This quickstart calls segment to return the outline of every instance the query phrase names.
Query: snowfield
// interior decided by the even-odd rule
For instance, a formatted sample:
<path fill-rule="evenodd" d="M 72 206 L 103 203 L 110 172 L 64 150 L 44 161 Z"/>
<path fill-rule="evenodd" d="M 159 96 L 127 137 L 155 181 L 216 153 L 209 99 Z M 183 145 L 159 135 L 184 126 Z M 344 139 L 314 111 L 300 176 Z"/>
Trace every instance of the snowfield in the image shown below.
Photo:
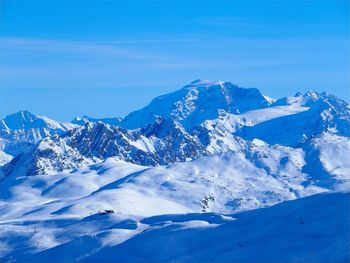
<path fill-rule="evenodd" d="M 240 213 L 223 215 L 211 213 L 164 215 L 143 218 L 120 214 L 101 215 L 95 214 L 82 218 L 66 218 L 46 220 L 13 221 L 0 224 L 0 249 L 4 261 L 18 260 L 20 262 L 45 262 L 49 259 L 55 262 L 170 262 L 328 262 L 350 262 L 349 247 L 349 220 L 350 192 L 332 192 L 286 202 L 267 208 Z"/>
<path fill-rule="evenodd" d="M 142 216 L 150 216 L 159 214 L 197 212 L 210 212 L 227 213 L 264 207 L 288 200 L 294 199 L 326 191 L 348 188 L 350 180 L 350 168 L 348 163 L 338 163 L 350 156 L 349 140 L 332 135 L 332 141 L 342 140 L 341 151 L 331 152 L 335 146 L 329 140 L 329 145 L 321 144 L 324 148 L 320 160 L 326 169 L 330 170 L 330 174 L 320 173 L 306 173 L 302 171 L 308 166 L 305 161 L 305 152 L 301 149 L 296 149 L 283 146 L 271 146 L 259 140 L 255 140 L 249 144 L 249 152 L 242 149 L 236 152 L 230 151 L 224 153 L 201 157 L 193 161 L 173 164 L 166 166 L 150 167 L 131 164 L 112 157 L 101 163 L 69 172 L 64 172 L 54 175 L 45 175 L 9 177 L 0 184 L 1 194 L 4 200 L 0 202 L 0 220 L 21 218 L 22 219 L 54 218 L 62 215 L 76 217 L 87 216 L 101 210 L 110 209 L 120 213 Z M 322 138 L 315 142 L 318 151 Z"/>
<path fill-rule="evenodd" d="M 156 98 L 144 108 L 131 113 L 125 118 L 108 118 L 76 117 L 71 124 L 62 123 L 24 111 L 13 114 L 0 121 L 0 262 L 70 262 L 74 261 L 91 262 L 350 262 L 349 230 L 350 200 L 350 107 L 346 102 L 330 94 L 310 92 L 276 100 L 263 95 L 256 89 L 244 89 L 227 82 L 212 82 L 197 80 L 177 91 Z"/>

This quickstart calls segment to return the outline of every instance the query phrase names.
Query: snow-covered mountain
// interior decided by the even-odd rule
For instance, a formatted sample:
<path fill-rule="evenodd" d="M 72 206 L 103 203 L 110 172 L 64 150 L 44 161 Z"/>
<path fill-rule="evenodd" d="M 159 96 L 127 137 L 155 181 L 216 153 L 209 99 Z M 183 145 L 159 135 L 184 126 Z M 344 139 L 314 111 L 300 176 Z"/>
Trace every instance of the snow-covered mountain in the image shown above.
<path fill-rule="evenodd" d="M 45 138 L 11 161 L 0 169 L 0 177 L 6 177 L 10 175 L 23 175 L 54 174 L 61 171 L 77 168 L 82 166 L 99 162 L 113 156 L 132 163 L 153 166 L 186 161 L 198 158 L 206 153 L 204 146 L 201 145 L 197 138 L 188 134 L 181 125 L 172 120 L 161 119 L 150 125 L 144 129 L 134 130 L 126 130 L 116 126 L 112 126 L 101 122 L 95 123 L 88 123 L 82 127 L 76 128 L 60 136 L 57 135 Z"/>
<path fill-rule="evenodd" d="M 127 115 L 120 125 L 129 129 L 144 127 L 154 122 L 157 117 L 170 117 L 178 121 L 189 131 L 206 120 L 215 119 L 219 116 L 220 111 L 224 111 L 230 113 L 237 114 L 251 110 L 267 107 L 272 103 L 257 90 L 253 88 L 249 89 L 241 88 L 229 82 L 212 82 L 204 80 L 197 80 L 177 91 L 155 98 L 149 105 L 144 108 Z"/>
<path fill-rule="evenodd" d="M 331 94 L 312 92 L 306 92 L 303 96 L 284 98 L 277 101 L 270 106 L 279 105 L 289 105 L 293 107 L 306 107 L 309 109 L 299 113 L 272 119 L 253 126 L 246 126 L 239 135 L 247 139 L 259 138 L 271 144 L 279 144 L 295 146 L 324 132 L 338 135 L 348 137 L 350 136 L 350 106 L 344 101 Z"/>
<path fill-rule="evenodd" d="M 227 82 L 218 82 L 212 83 L 200 81 L 196 81 L 176 92 L 156 98 L 145 108 L 130 114 L 120 123 L 124 127 L 131 120 L 131 116 L 143 116 L 144 120 L 132 122 L 140 124 L 141 128 L 130 130 L 98 121 L 84 119 L 84 125 L 75 128 L 58 123 L 53 123 L 50 127 L 62 127 L 62 130 L 54 129 L 48 130 L 47 125 L 40 129 L 45 132 L 42 137 L 49 131 L 55 135 L 44 139 L 33 145 L 5 166 L 0 169 L 0 176 L 6 177 L 14 173 L 18 175 L 53 174 L 61 171 L 99 162 L 113 156 L 125 161 L 141 165 L 154 166 L 186 161 L 195 159 L 201 156 L 220 153 L 228 151 L 241 151 L 243 146 L 256 138 L 260 139 L 270 144 L 278 144 L 303 149 L 306 156 L 311 155 L 314 149 L 311 145 L 313 139 L 322 137 L 324 133 L 332 134 L 348 138 L 350 129 L 350 110 L 348 104 L 332 95 L 322 93 L 310 92 L 293 97 L 283 98 L 275 101 L 267 100 L 257 89 L 244 89 Z M 180 101 L 184 102 L 188 108 L 178 107 Z M 201 122 L 195 123 L 203 118 L 208 118 Z"/>
<path fill-rule="evenodd" d="M 65 124 L 24 112 L 11 115 L 1 121 L 0 144 L 0 157 L 4 160 L 0 170 L 0 255 L 8 261 L 15 259 L 26 261 L 28 253 L 33 255 L 33 261 L 46 259 L 70 251 L 62 260 L 101 261 L 193 261 L 211 260 L 210 253 L 220 253 L 222 260 L 250 261 L 252 253 L 258 251 L 265 260 L 263 251 L 279 247 L 276 257 L 266 256 L 267 261 L 281 259 L 285 250 L 293 250 L 295 255 L 287 260 L 301 259 L 320 261 L 328 258 L 330 241 L 338 252 L 331 255 L 341 261 L 350 257 L 344 242 L 350 237 L 337 229 L 348 230 L 344 224 L 349 213 L 335 213 L 336 209 L 345 209 L 350 187 L 350 107 L 346 102 L 332 95 L 313 91 L 275 100 L 263 95 L 256 89 L 244 89 L 227 82 L 212 82 L 197 80 L 177 91 L 155 98 L 147 107 L 129 114 L 125 119 L 96 119 L 85 117 L 75 119 L 72 124 Z M 309 242 L 313 235 L 317 235 L 319 243 L 293 246 L 289 242 Z M 174 242 L 160 254 L 156 244 L 167 244 L 169 235 Z M 208 248 L 208 242 L 216 242 L 218 246 Z M 320 225 L 330 233 L 321 234 Z M 105 210 L 113 211 L 114 215 L 105 215 Z M 289 240 L 280 243 L 287 235 Z"/>
<path fill-rule="evenodd" d="M 75 127 L 73 124 L 58 122 L 43 116 L 37 116 L 27 111 L 22 111 L 6 116 L 4 119 L 0 120 L 0 157 L 0 165 L 5 163 L 11 159 L 11 156 L 15 156 L 26 150 L 29 147 L 46 137 L 58 134 L 62 134 Z"/>
<path fill-rule="evenodd" d="M 2 120 L 0 121 L 0 125 L 1 135 L 5 137 L 7 133 L 9 137 L 10 136 L 14 136 L 10 139 L 19 140 L 25 140 L 29 142 L 35 143 L 39 141 L 43 138 L 47 136 L 57 134 L 61 134 L 73 128 L 74 125 L 67 123 L 62 123 L 48 118 L 43 116 L 37 116 L 27 111 L 21 111 L 7 116 Z"/>

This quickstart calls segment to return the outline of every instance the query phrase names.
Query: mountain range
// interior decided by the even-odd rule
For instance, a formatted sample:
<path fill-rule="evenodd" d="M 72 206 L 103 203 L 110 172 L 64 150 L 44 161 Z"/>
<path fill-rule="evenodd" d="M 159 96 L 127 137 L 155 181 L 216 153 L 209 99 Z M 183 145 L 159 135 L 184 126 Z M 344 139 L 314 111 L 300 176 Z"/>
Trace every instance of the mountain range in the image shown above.
<path fill-rule="evenodd" d="M 141 231 L 143 225 L 163 224 L 163 219 L 141 219 L 166 214 L 210 213 L 221 218 L 233 213 L 247 213 L 247 221 L 252 220 L 249 210 L 264 209 L 258 216 L 264 218 L 265 209 L 273 209 L 289 215 L 295 204 L 278 206 L 279 203 L 321 194 L 319 198 L 309 199 L 313 202 L 329 202 L 321 193 L 348 193 L 350 188 L 350 107 L 348 103 L 331 94 L 312 91 L 278 99 L 273 99 L 260 93 L 258 89 L 241 88 L 229 82 L 197 80 L 179 90 L 156 98 L 143 108 L 129 114 L 124 118 L 106 118 L 98 119 L 85 116 L 76 118 L 70 123 L 63 123 L 25 111 L 13 114 L 0 121 L 0 223 L 13 231 L 17 221 L 45 229 L 48 241 L 40 241 L 31 251 L 29 244 L 32 240 L 23 231 L 14 235 L 12 245 L 0 238 L 0 251 L 8 261 L 15 256 L 18 236 L 28 243 L 28 248 L 23 248 L 19 258 L 29 253 L 36 258 L 58 253 L 60 246 L 75 249 L 82 243 L 88 252 L 74 256 L 70 255 L 69 260 L 93 261 L 110 254 L 110 248 L 123 243 L 108 244 L 113 238 L 113 231 L 107 234 L 99 226 L 88 235 L 101 235 L 96 240 L 84 239 L 83 229 L 61 238 L 57 228 L 66 228 L 65 220 L 77 220 L 73 224 L 99 220 L 94 217 L 99 211 L 110 210 L 131 224 L 124 228 L 111 222 L 119 238 L 122 229 L 132 230 L 123 241 L 139 236 L 140 240 L 148 240 L 147 234 Z M 218 219 L 211 223 L 205 215 L 197 217 L 203 224 L 224 224 L 223 229 L 231 224 Z M 179 256 L 168 258 L 177 261 L 191 261 L 190 257 L 180 257 L 186 253 L 176 250 Z M 185 217 L 180 220 L 185 227 L 193 221 Z M 158 243 L 163 239 L 157 231 L 152 230 Z M 160 257 L 144 257 L 151 261 L 165 259 Z M 118 259 L 131 260 L 122 253 Z M 301 201 L 295 205 L 307 205 L 307 201 Z M 343 251 L 339 258 L 350 256 Z M 167 236 L 170 230 L 159 230 Z M 184 235 L 183 228 L 179 228 L 179 235 Z M 199 252 L 197 259 L 204 259 Z M 235 254 L 237 259 L 244 254 Z"/>

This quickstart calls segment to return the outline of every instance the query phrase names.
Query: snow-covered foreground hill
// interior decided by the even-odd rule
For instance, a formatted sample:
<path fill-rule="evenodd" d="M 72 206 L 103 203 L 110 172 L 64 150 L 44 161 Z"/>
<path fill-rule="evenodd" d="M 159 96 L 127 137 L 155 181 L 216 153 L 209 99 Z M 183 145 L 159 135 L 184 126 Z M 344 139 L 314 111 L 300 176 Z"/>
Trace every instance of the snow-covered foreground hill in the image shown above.
<path fill-rule="evenodd" d="M 284 256 L 287 262 L 295 260 L 308 262 L 323 259 L 345 259 L 349 257 L 345 242 L 348 237 L 349 195 L 338 191 L 349 191 L 349 171 L 347 165 L 339 167 L 336 161 L 324 160 L 328 165 L 335 164 L 333 182 L 329 183 L 330 178 L 313 179 L 301 172 L 303 152 L 282 147 L 277 151 L 257 140 L 251 145 L 260 154 L 273 154 L 268 158 L 256 159 L 256 163 L 246 158 L 245 154 L 229 152 L 200 158 L 194 161 L 156 167 L 145 167 L 110 158 L 102 163 L 68 173 L 64 172 L 56 175 L 40 175 L 28 177 L 8 178 L 0 184 L 2 199 L 0 203 L 0 253 L 6 262 L 16 258 L 19 262 L 44 261 L 53 257 L 59 261 L 85 260 L 93 262 L 108 261 L 176 261 L 197 262 L 218 260 L 223 261 L 277 261 L 290 250 L 290 255 Z M 99 215 L 104 210 L 114 210 L 114 215 Z M 334 194 L 313 195 L 331 190 Z M 233 212 L 244 212 L 230 216 L 223 216 Z M 270 205 L 282 202 L 283 203 L 270 209 Z M 188 215 L 163 215 L 176 213 Z M 287 159 L 293 160 L 280 166 Z M 296 202 L 283 202 L 296 199 Z M 260 208 L 251 212 L 245 211 Z M 202 213 L 215 212 L 221 214 Z"/>
<path fill-rule="evenodd" d="M 343 161 L 350 156 L 350 141 L 342 137 L 327 135 L 333 138 L 321 138 L 315 141 L 311 147 L 322 153 L 318 155 L 306 157 L 303 150 L 280 146 L 271 146 L 259 140 L 254 141 L 237 150 L 202 157 L 190 162 L 182 162 L 164 166 L 153 167 L 136 165 L 113 157 L 101 163 L 78 169 L 71 172 L 62 172 L 55 175 L 10 176 L 0 184 L 1 195 L 0 204 L 0 220 L 51 218 L 63 216 L 80 217 L 95 213 L 101 210 L 110 209 L 120 213 L 144 216 L 171 213 L 202 212 L 213 212 L 228 213 L 268 206 L 281 202 L 331 190 L 350 189 L 350 170 L 349 163 Z"/>
<path fill-rule="evenodd" d="M 244 89 L 227 82 L 211 82 L 197 80 L 177 91 L 156 98 L 147 106 L 130 114 L 125 118 L 76 118 L 72 124 L 61 123 L 23 111 L 9 116 L 0 122 L 0 261 L 45 262 L 49 259 L 66 262 L 77 260 L 96 262 L 105 261 L 165 261 L 202 262 L 206 261 L 253 262 L 348 262 L 349 224 L 345 223 L 349 218 L 350 164 L 350 107 L 346 102 L 330 94 L 309 92 L 275 100 L 263 95 L 256 89 Z"/>
<path fill-rule="evenodd" d="M 82 218 L 65 218 L 45 220 L 18 220 L 0 223 L 0 250 L 4 261 L 35 262 L 71 262 L 75 261 L 90 262 L 308 262 L 349 262 L 350 258 L 349 245 L 349 220 L 350 192 L 332 192 L 286 202 L 271 207 L 236 214 L 224 215 L 211 213 L 166 215 L 144 218 L 122 214 L 92 215 Z"/>

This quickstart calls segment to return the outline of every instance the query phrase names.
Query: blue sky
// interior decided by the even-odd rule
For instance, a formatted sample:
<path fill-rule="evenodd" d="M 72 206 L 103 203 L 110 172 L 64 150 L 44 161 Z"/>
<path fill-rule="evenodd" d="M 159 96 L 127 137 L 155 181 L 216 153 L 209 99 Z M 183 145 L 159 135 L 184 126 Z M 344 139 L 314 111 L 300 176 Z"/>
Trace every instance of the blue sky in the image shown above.
<path fill-rule="evenodd" d="M 275 98 L 310 89 L 329 92 L 349 101 L 350 74 L 349 1 L 196 1 L 137 1 L 89 0 L 61 1 L 1 0 L 0 5 L 0 117 L 24 109 L 60 120 L 68 121 L 79 115 L 89 115 L 93 117 L 122 116 L 146 104 L 154 97 L 177 89 L 198 78 L 229 81 L 244 87 L 257 87 L 265 94 Z"/>

